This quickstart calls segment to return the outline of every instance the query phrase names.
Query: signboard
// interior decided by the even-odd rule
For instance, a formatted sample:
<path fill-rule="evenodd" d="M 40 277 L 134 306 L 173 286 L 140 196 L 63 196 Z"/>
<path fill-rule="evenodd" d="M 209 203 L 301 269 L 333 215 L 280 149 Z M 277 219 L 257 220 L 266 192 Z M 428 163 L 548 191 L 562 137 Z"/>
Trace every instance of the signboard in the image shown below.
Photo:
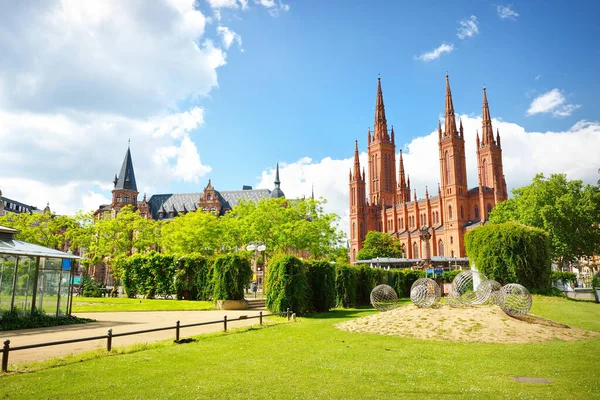
<path fill-rule="evenodd" d="M 62 259 L 62 268 L 60 268 L 64 271 L 70 271 L 71 269 L 71 260 L 69 259 Z"/>
<path fill-rule="evenodd" d="M 432 269 L 428 269 L 427 268 L 426 273 L 428 274 L 432 273 L 431 274 L 435 271 Z"/>
<path fill-rule="evenodd" d="M 441 274 L 443 273 L 443 269 L 439 268 L 437 268 L 434 270 L 436 274 Z"/>

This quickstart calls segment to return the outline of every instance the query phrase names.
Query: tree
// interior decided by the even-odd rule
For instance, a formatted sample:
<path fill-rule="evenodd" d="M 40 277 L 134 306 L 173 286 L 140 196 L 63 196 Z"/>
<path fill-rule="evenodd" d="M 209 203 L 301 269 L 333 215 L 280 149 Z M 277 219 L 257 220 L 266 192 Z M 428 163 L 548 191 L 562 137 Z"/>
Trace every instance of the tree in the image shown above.
<path fill-rule="evenodd" d="M 500 223 L 508 221 L 515 221 L 529 226 L 541 228 L 549 233 L 551 257 L 561 266 L 570 261 L 574 261 L 582 257 L 600 253 L 600 188 L 590 185 L 585 185 L 579 180 L 568 181 L 565 174 L 554 174 L 547 178 L 542 174 L 538 174 L 530 185 L 512 190 L 514 197 L 498 205 L 490 215 L 490 222 L 495 223 Z"/>
<path fill-rule="evenodd" d="M 197 252 L 204 254 L 212 254 L 221 250 L 223 230 L 218 218 L 211 213 L 205 213 L 200 211 L 196 211 L 177 217 L 171 221 L 167 221 L 163 223 L 161 234 L 161 245 L 165 252 L 173 254 L 183 255 Z"/>
<path fill-rule="evenodd" d="M 362 260 L 366 260 L 381 257 L 399 258 L 403 256 L 403 253 L 399 241 L 394 239 L 390 234 L 385 232 L 369 231 L 366 236 L 362 248 L 357 255 L 357 259 Z"/>
<path fill-rule="evenodd" d="M 13 213 L 0 217 L 0 224 L 21 231 L 16 235 L 16 239 L 51 248 L 57 248 L 62 249 L 66 242 L 65 232 L 75 227 L 76 221 L 70 217 L 66 216 L 57 216 L 48 212 L 34 214 L 25 213 L 15 214 Z"/>

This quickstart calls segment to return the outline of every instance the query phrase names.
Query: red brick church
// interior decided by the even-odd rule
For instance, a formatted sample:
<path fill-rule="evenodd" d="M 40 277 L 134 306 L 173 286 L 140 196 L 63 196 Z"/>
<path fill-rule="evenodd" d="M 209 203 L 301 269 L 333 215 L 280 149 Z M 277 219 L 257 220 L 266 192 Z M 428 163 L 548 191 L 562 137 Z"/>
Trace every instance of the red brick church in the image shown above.
<path fill-rule="evenodd" d="M 456 122 L 448 75 L 446 76 L 445 121 L 443 128 L 438 121 L 440 176 L 436 195 L 430 196 L 426 186 L 423 198 L 418 198 L 416 189 L 411 193 L 410 178 L 405 170 L 401 150 L 399 154 L 399 167 L 396 175 L 396 147 L 393 127 L 388 130 L 380 79 L 378 82 L 374 127 L 373 132 L 368 131 L 368 184 L 364 167 L 361 172 L 357 140 L 354 155 L 354 165 L 350 172 L 350 258 L 354 262 L 368 231 L 388 232 L 399 240 L 404 251 L 404 257 L 417 260 L 423 256 L 425 247 L 419 235 L 421 227 L 430 227 L 430 256 L 465 257 L 464 236 L 466 231 L 484 223 L 495 205 L 507 199 L 507 189 L 503 171 L 502 152 L 499 132 L 494 136 L 485 87 L 483 91 L 483 102 L 481 140 L 477 131 L 478 185 L 469 189 L 467 181 L 465 146 L 462 122 Z M 367 183 L 369 190 L 368 198 L 366 190 Z"/>

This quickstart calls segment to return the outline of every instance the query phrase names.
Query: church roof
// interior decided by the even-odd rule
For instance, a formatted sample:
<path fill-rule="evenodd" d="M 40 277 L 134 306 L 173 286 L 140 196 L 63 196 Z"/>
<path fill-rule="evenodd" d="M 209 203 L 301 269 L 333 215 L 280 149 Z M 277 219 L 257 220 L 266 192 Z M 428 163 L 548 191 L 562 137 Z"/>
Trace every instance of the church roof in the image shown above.
<path fill-rule="evenodd" d="M 479 193 L 479 187 L 475 187 L 468 190 L 468 194 L 475 194 Z M 486 186 L 482 186 L 483 192 L 493 192 L 494 190 L 495 189 Z"/>
<path fill-rule="evenodd" d="M 120 172 L 116 181 L 114 189 L 117 190 L 132 190 L 137 191 L 137 187 L 135 177 L 130 148 L 128 147 Z"/>

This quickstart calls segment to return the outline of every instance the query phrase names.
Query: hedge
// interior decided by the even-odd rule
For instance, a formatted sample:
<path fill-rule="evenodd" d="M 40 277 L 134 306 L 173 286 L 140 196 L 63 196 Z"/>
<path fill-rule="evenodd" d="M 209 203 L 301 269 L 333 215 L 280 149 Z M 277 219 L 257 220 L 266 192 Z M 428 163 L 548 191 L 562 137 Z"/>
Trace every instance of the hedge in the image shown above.
<path fill-rule="evenodd" d="M 336 305 L 347 308 L 355 307 L 357 304 L 357 283 L 358 269 L 347 265 L 338 264 L 335 266 L 336 272 Z"/>
<path fill-rule="evenodd" d="M 550 281 L 553 282 L 561 282 L 564 284 L 570 283 L 572 284 L 577 280 L 577 276 L 575 273 L 571 272 L 556 271 L 552 271 L 550 275 Z"/>
<path fill-rule="evenodd" d="M 212 276 L 213 290 L 213 300 L 244 300 L 244 289 L 249 285 L 252 275 L 252 271 L 249 259 L 235 254 L 229 254 L 220 256 L 216 258 L 214 263 Z"/>
<path fill-rule="evenodd" d="M 336 306 L 336 271 L 334 266 L 328 261 L 309 261 L 305 262 L 306 270 L 307 282 L 310 289 L 309 294 L 310 299 L 309 304 L 310 311 L 323 312 L 328 311 Z"/>
<path fill-rule="evenodd" d="M 177 294 L 177 299 L 194 300 L 211 300 L 213 291 L 212 276 L 213 264 L 207 258 L 198 253 L 192 253 L 187 255 L 179 257 L 176 261 L 177 272 L 175 274 L 174 280 L 175 290 Z"/>
<path fill-rule="evenodd" d="M 306 266 L 296 256 L 283 254 L 275 256 L 269 260 L 265 279 L 266 301 L 266 306 L 270 311 L 275 313 L 284 311 L 288 308 L 299 314 L 305 313 L 308 309 L 310 295 L 306 275 Z"/>
<path fill-rule="evenodd" d="M 157 295 L 164 296 L 168 296 L 174 292 L 174 284 L 173 286 L 175 272 L 174 257 L 170 255 L 165 255 L 154 252 L 144 254 L 135 254 L 129 257 L 117 260 L 118 266 L 124 271 L 123 278 L 123 286 L 125 291 L 129 297 L 134 297 L 138 294 L 142 294 L 147 298 L 153 298 Z"/>
<path fill-rule="evenodd" d="M 487 224 L 474 229 L 465 235 L 465 244 L 467 255 L 475 264 L 478 270 L 489 278 L 494 279 L 502 284 L 511 283 L 518 283 L 530 289 L 550 288 L 551 259 L 548 235 L 545 231 L 512 222 L 507 222 L 500 224 Z"/>

